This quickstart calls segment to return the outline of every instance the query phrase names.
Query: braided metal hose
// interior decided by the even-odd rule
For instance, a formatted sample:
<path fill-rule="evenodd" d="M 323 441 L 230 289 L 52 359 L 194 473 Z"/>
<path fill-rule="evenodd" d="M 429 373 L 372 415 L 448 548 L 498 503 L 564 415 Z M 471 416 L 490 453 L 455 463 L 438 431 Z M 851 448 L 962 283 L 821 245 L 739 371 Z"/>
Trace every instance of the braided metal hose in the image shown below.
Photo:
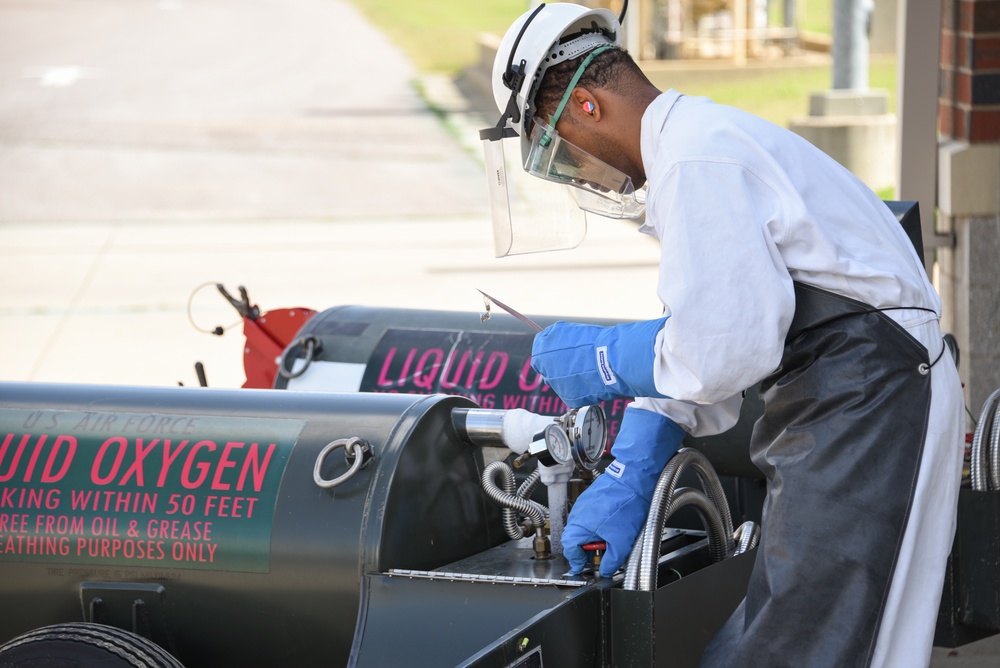
<path fill-rule="evenodd" d="M 510 538 L 516 540 L 524 537 L 524 531 L 518 521 L 518 514 L 526 516 L 531 520 L 533 527 L 543 527 L 547 511 L 544 506 L 518 495 L 515 491 L 515 483 L 513 471 L 505 462 L 497 461 L 488 465 L 484 470 L 482 476 L 482 486 L 487 495 L 502 507 L 502 517 L 504 529 Z M 526 490 L 528 494 L 537 482 L 537 476 L 534 482 L 529 485 L 531 475 L 521 486 L 521 490 Z M 494 482 L 498 473 L 502 476 L 502 488 Z"/>
<path fill-rule="evenodd" d="M 721 524 L 717 527 L 706 521 L 706 529 L 709 533 L 710 550 L 713 561 L 718 561 L 734 554 L 732 521 L 727 499 L 718 477 L 709 461 L 701 452 L 691 448 L 682 448 L 666 465 L 658 480 L 652 497 L 651 508 L 644 527 L 631 552 L 626 567 L 624 588 L 634 590 L 653 591 L 656 586 L 656 573 L 664 523 L 677 509 L 677 486 L 680 475 L 690 468 L 696 472 L 708 499 L 715 508 Z M 717 531 L 719 535 L 711 535 Z"/>
<path fill-rule="evenodd" d="M 536 487 L 541 477 L 541 471 L 537 468 L 528 475 L 518 488 L 515 494 L 518 497 L 524 499 L 528 499 Z"/>
<path fill-rule="evenodd" d="M 991 489 L 996 490 L 1000 489 L 1000 402 L 995 405 L 992 424 L 990 432 L 990 441 L 989 456 L 990 474 L 992 486 Z"/>
<path fill-rule="evenodd" d="M 716 563 L 731 555 L 733 550 L 733 539 L 731 533 L 726 532 L 723 519 L 717 507 L 703 491 L 694 488 L 684 487 L 676 490 L 673 494 L 671 504 L 674 511 L 691 505 L 700 517 L 708 535 L 709 545 L 709 553 L 712 563 Z M 656 586 L 656 572 L 655 562 L 651 572 L 650 588 L 646 591 L 653 591 Z"/>
<path fill-rule="evenodd" d="M 974 433 L 971 448 L 971 482 L 973 490 L 982 491 L 995 490 L 1000 489 L 1000 444 L 1000 411 L 997 410 L 1000 403 L 1000 388 L 991 394 L 984 404 Z"/>
<path fill-rule="evenodd" d="M 760 527 L 755 522 L 747 521 L 740 525 L 735 531 L 733 535 L 735 544 L 734 549 L 734 556 L 741 554 L 754 548 L 758 545 L 760 533 Z"/>

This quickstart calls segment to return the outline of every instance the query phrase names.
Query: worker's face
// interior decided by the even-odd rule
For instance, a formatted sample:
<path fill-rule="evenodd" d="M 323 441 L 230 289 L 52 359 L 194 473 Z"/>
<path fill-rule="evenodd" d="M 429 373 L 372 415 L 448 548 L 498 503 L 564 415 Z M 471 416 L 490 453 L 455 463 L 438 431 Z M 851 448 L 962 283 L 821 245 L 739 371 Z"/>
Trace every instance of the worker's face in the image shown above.
<path fill-rule="evenodd" d="M 641 200 L 637 199 L 631 175 L 619 169 L 619 165 L 626 165 L 628 161 L 622 161 L 612 142 L 602 133 L 592 131 L 580 131 L 579 124 L 565 123 L 562 127 L 573 128 L 571 134 L 587 146 L 579 146 L 548 125 L 537 120 L 532 130 L 530 148 L 526 156 L 525 170 L 537 177 L 569 186 L 578 206 L 587 211 L 611 218 L 633 218 L 641 215 L 643 207 Z"/>
<path fill-rule="evenodd" d="M 610 129 L 608 122 L 597 122 L 580 112 L 570 111 L 570 118 L 561 119 L 556 128 L 562 138 L 628 176 L 637 190 L 645 184 L 646 178 L 640 155 L 639 160 L 630 155 L 623 143 Z"/>

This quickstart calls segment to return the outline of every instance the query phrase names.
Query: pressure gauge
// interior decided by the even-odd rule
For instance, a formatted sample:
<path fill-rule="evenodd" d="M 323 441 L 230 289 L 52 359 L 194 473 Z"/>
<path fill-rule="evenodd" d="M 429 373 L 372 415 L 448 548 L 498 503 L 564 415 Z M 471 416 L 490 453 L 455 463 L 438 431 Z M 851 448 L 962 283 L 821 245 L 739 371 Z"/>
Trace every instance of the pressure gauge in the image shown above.
<path fill-rule="evenodd" d="M 608 433 L 605 413 L 600 405 L 581 407 L 573 418 L 570 433 L 572 440 L 572 446 L 573 458 L 579 466 L 591 470 L 595 468 L 603 456 L 606 448 Z"/>
<path fill-rule="evenodd" d="M 569 436 L 560 424 L 554 423 L 547 425 L 543 432 L 538 435 L 530 446 L 528 452 L 537 457 L 541 463 L 549 466 L 558 465 L 572 464 L 574 460 L 572 445 Z"/>
<path fill-rule="evenodd" d="M 549 452 L 557 464 L 569 464 L 573 462 L 572 445 L 569 437 L 563 428 L 558 423 L 554 423 L 547 426 L 544 431 L 544 438 Z"/>

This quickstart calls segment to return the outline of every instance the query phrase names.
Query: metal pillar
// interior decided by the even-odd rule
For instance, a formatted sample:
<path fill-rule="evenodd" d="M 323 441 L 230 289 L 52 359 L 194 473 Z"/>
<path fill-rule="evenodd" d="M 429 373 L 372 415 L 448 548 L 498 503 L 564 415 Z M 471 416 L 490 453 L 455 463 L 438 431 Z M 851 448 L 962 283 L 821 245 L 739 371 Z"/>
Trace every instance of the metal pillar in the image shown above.
<path fill-rule="evenodd" d="M 868 31 L 870 13 L 873 6 L 870 0 L 836 0 L 834 7 L 833 46 L 833 89 L 843 89 L 862 90 L 868 88 L 869 50 Z"/>
<path fill-rule="evenodd" d="M 951 236 L 936 236 L 937 170 L 938 149 L 937 132 L 938 86 L 942 0 L 899 0 L 897 12 L 898 25 L 897 48 L 898 59 L 897 94 L 897 199 L 920 202 L 925 259 L 929 270 L 933 262 L 935 247 L 952 245 Z"/>

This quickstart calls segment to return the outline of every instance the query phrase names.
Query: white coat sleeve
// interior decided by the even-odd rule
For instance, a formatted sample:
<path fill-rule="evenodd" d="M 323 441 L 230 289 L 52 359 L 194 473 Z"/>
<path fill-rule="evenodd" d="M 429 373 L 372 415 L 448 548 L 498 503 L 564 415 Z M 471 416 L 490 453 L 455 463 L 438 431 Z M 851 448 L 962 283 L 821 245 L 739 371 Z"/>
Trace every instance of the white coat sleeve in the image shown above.
<path fill-rule="evenodd" d="M 636 398 L 632 405 L 638 408 L 655 412 L 670 418 L 688 433 L 697 437 L 716 435 L 724 432 L 735 426 L 739 419 L 743 397 L 742 392 L 715 404 L 700 404 L 665 398 L 652 398 L 644 397 Z"/>
<path fill-rule="evenodd" d="M 651 184 L 647 213 L 661 242 L 658 294 L 670 317 L 656 339 L 654 380 L 659 393 L 677 400 L 709 405 L 726 401 L 760 381 L 778 366 L 794 310 L 793 283 L 777 247 L 783 230 L 781 204 L 778 194 L 741 162 L 713 159 L 697 159 L 678 163 L 664 173 L 659 183 Z"/>

